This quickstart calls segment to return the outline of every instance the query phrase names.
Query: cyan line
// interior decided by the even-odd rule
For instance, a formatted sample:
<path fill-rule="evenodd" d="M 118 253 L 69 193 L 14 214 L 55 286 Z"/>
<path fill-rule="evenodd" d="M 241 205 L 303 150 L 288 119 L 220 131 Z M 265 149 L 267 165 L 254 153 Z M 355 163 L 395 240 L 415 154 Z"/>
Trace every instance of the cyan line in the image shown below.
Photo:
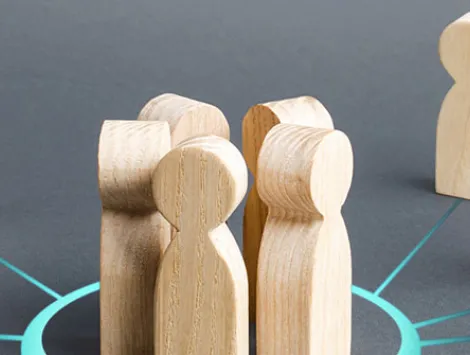
<path fill-rule="evenodd" d="M 470 337 L 459 337 L 455 338 L 436 339 L 432 340 L 422 340 L 421 342 L 421 346 L 424 347 L 433 346 L 446 345 L 459 343 L 470 342 Z"/>
<path fill-rule="evenodd" d="M 0 341 L 14 341 L 21 342 L 23 338 L 23 336 L 21 335 L 14 335 L 0 334 Z"/>
<path fill-rule="evenodd" d="M 421 355 L 420 337 L 418 332 L 408 318 L 397 308 L 392 304 L 380 297 L 375 295 L 371 292 L 353 285 L 352 288 L 352 293 L 375 305 L 391 317 L 399 329 L 401 340 L 401 344 L 397 355 Z"/>
<path fill-rule="evenodd" d="M 26 328 L 21 346 L 21 355 L 46 355 L 42 342 L 43 333 L 49 321 L 60 311 L 72 303 L 100 289 L 100 283 L 96 281 L 96 283 L 83 287 L 68 294 L 62 297 L 48 306 L 37 315 Z"/>
<path fill-rule="evenodd" d="M 451 206 L 448 210 L 438 221 L 422 240 L 398 266 L 387 278 L 377 289 L 374 294 L 378 296 L 393 280 L 398 274 L 412 259 L 417 253 L 425 244 L 432 236 L 444 223 L 461 203 L 462 201 L 461 199 L 457 199 Z"/>
<path fill-rule="evenodd" d="M 431 319 L 417 323 L 413 326 L 417 329 L 433 325 L 450 320 L 465 316 L 470 315 L 470 309 L 468 310 L 467 310 L 452 314 L 436 318 Z"/>
<path fill-rule="evenodd" d="M 56 299 L 60 299 L 62 296 L 38 281 L 13 265 L 9 263 L 4 259 L 0 257 L 0 264 L 2 264 L 29 282 Z"/>

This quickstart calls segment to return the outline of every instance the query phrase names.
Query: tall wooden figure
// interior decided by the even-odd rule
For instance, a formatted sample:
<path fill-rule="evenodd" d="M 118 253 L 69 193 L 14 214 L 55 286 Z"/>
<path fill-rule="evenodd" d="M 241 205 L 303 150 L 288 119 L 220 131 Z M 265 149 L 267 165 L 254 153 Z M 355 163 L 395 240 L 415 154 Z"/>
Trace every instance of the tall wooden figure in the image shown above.
<path fill-rule="evenodd" d="M 333 128 L 333 121 L 330 115 L 321 102 L 309 95 L 256 105 L 249 109 L 243 120 L 243 151 L 248 167 L 254 176 L 255 182 L 249 194 L 245 208 L 243 227 L 243 252 L 249 279 L 250 305 L 250 320 L 254 322 L 256 311 L 256 285 L 258 257 L 261 238 L 267 216 L 267 207 L 259 198 L 256 185 L 257 163 L 260 149 L 266 135 L 274 126 L 280 123 L 288 123 L 321 128 Z"/>
<path fill-rule="evenodd" d="M 174 147 L 182 141 L 192 137 L 206 135 L 215 135 L 230 140 L 230 129 L 227 121 L 224 115 L 216 106 L 171 93 L 165 93 L 152 99 L 147 102 L 140 112 L 137 119 L 140 121 L 164 121 L 169 123 L 172 142 L 172 147 Z"/>
<path fill-rule="evenodd" d="M 258 191 L 269 211 L 261 244 L 258 269 L 257 311 L 257 355 L 349 355 L 351 348 L 351 292 L 352 280 L 350 246 L 347 232 L 341 213 L 341 208 L 347 196 L 351 184 L 353 171 L 353 157 L 350 143 L 346 135 L 339 131 L 328 129 L 319 129 L 288 124 L 279 124 L 268 133 L 262 146 L 258 162 Z"/>
<path fill-rule="evenodd" d="M 470 12 L 447 27 L 442 34 L 440 41 L 440 54 L 442 63 L 455 82 L 444 100 L 438 120 L 436 146 L 436 192 L 441 194 L 470 199 Z"/>
<path fill-rule="evenodd" d="M 244 197 L 247 187 L 247 169 L 241 153 L 228 141 L 219 137 L 211 136 L 191 139 L 181 143 L 163 158 L 155 171 L 153 179 L 153 189 L 158 209 L 178 231 L 164 255 L 158 275 L 155 296 L 155 355 L 162 355 L 229 355 L 248 355 L 249 348 L 248 333 L 248 281 L 242 256 L 234 238 L 225 222 Z"/>
<path fill-rule="evenodd" d="M 151 181 L 152 174 L 160 158 L 170 150 L 170 133 L 168 124 L 163 122 L 105 121 L 101 131 L 98 156 L 99 186 L 102 204 L 100 274 L 100 287 L 101 355 L 153 355 L 153 315 L 155 280 L 160 259 L 170 240 L 170 225 L 157 210 L 152 194 Z"/>

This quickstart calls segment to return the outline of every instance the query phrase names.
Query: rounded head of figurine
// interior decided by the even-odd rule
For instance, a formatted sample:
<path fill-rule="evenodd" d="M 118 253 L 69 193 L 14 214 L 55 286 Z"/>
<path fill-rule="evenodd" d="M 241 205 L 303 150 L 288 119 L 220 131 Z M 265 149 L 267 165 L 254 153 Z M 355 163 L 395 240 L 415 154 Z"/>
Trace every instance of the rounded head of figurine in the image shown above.
<path fill-rule="evenodd" d="M 103 123 L 100 136 L 98 154 L 98 178 L 100 195 L 103 208 L 107 209 L 146 212 L 155 211 L 156 207 L 152 195 L 152 174 L 160 159 L 167 154 L 171 146 L 169 124 L 165 122 L 149 122 L 108 120 Z"/>
<path fill-rule="evenodd" d="M 169 152 L 159 163 L 154 172 L 152 182 L 153 194 L 157 208 L 169 222 L 179 230 L 192 228 L 196 230 L 210 230 L 215 228 L 226 221 L 242 200 L 246 192 L 248 180 L 247 169 L 242 156 L 235 146 L 227 140 L 214 136 L 207 136 L 186 140 Z"/>
<path fill-rule="evenodd" d="M 267 136 L 261 150 L 258 165 L 258 176 L 257 181 L 259 194 L 262 200 L 271 208 L 309 214 L 317 214 L 324 216 L 340 212 L 351 186 L 353 171 L 353 157 L 351 144 L 347 136 L 339 130 L 305 127 L 288 124 L 280 124 L 273 128 Z"/>
<path fill-rule="evenodd" d="M 139 113 L 138 118 L 139 121 L 161 121 L 168 122 L 171 133 L 172 147 L 175 147 L 188 138 L 200 135 L 213 135 L 228 139 L 230 138 L 230 128 L 224 115 L 220 109 L 213 105 L 195 100 L 172 93 L 164 93 L 148 101 Z"/>
<path fill-rule="evenodd" d="M 439 46 L 439 51 L 442 64 L 453 78 L 458 82 L 470 82 L 470 68 L 469 64 L 470 52 L 470 13 L 468 13 L 446 27 L 441 36 Z"/>
<path fill-rule="evenodd" d="M 243 135 L 243 152 L 248 166 L 251 172 L 255 173 L 257 168 L 257 159 L 264 140 L 269 131 L 276 125 L 282 123 L 321 128 L 334 128 L 333 120 L 325 106 L 317 99 L 311 96 L 300 96 L 256 105 L 250 108 L 244 117 L 242 125 Z"/>

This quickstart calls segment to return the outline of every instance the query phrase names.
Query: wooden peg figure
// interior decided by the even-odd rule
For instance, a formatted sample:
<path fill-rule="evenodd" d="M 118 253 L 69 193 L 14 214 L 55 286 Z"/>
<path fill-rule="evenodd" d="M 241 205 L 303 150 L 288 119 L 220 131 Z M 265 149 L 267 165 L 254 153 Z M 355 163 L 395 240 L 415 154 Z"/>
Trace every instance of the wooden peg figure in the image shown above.
<path fill-rule="evenodd" d="M 171 139 L 173 147 L 186 140 L 195 137 L 212 135 L 219 136 L 228 140 L 230 139 L 230 130 L 229 125 L 224 115 L 216 106 L 171 93 L 165 93 L 154 98 L 148 101 L 139 113 L 137 121 L 155 121 L 168 122 L 170 129 Z M 172 228 L 171 235 L 171 239 L 175 238 L 176 231 Z"/>
<path fill-rule="evenodd" d="M 248 355 L 249 348 L 248 317 L 248 281 L 242 256 L 234 238 L 225 222 L 243 198 L 247 188 L 247 169 L 241 153 L 228 141 L 219 137 L 209 136 L 186 140 L 173 149 L 160 162 L 153 176 L 153 189 L 158 209 L 163 215 L 178 231 L 164 255 L 158 275 L 155 296 L 155 355 L 224 355 Z"/>
<path fill-rule="evenodd" d="M 169 122 L 172 141 L 172 147 L 189 138 L 197 136 L 215 135 L 230 140 L 230 129 L 227 121 L 224 115 L 216 106 L 171 93 L 166 93 L 149 100 L 138 115 L 138 121 L 164 121 Z"/>
<path fill-rule="evenodd" d="M 257 309 L 257 355 L 348 355 L 351 350 L 351 294 L 352 280 L 350 246 L 347 232 L 341 213 L 341 209 L 350 188 L 353 172 L 353 157 L 350 142 L 345 134 L 337 130 L 306 127 L 289 124 L 278 124 L 266 136 L 259 155 L 257 180 L 259 195 L 269 210 L 261 244 L 258 268 Z"/>
<path fill-rule="evenodd" d="M 444 31 L 440 40 L 440 55 L 442 63 L 455 82 L 443 102 L 437 125 L 436 154 L 436 192 L 441 194 L 470 199 L 470 13 L 468 13 L 448 26 Z"/>
<path fill-rule="evenodd" d="M 149 355 L 154 353 L 153 326 L 155 280 L 160 259 L 170 240 L 170 225 L 157 210 L 152 193 L 151 176 L 159 161 L 170 149 L 170 133 L 168 124 L 164 122 L 105 121 L 102 127 L 99 144 L 98 163 L 99 187 L 102 204 L 100 274 L 100 321 L 101 355 Z"/>
<path fill-rule="evenodd" d="M 250 307 L 250 320 L 254 322 L 256 311 L 256 285 L 258 257 L 262 234 L 267 216 L 267 207 L 259 198 L 256 185 L 257 163 L 260 149 L 266 135 L 274 126 L 280 123 L 287 123 L 320 128 L 333 128 L 333 120 L 323 104 L 315 98 L 308 96 L 299 97 L 270 102 L 256 105 L 250 108 L 243 120 L 243 152 L 249 169 L 254 176 L 255 182 L 248 196 L 244 212 L 243 233 L 243 253 L 249 277 Z"/>

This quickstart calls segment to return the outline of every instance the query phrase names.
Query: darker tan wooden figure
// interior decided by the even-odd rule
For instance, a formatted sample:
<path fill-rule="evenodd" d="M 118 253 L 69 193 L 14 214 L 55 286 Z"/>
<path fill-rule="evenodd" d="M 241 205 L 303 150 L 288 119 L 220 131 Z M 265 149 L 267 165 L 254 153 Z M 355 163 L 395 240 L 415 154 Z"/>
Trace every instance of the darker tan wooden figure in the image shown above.
<path fill-rule="evenodd" d="M 243 153 L 249 169 L 254 176 L 255 182 L 248 196 L 245 208 L 243 227 L 243 253 L 249 277 L 250 307 L 250 320 L 255 321 L 256 305 L 256 281 L 258 256 L 262 233 L 267 216 L 267 207 L 259 198 L 256 185 L 257 169 L 257 162 L 260 149 L 266 135 L 274 126 L 280 123 L 288 123 L 321 128 L 333 128 L 333 122 L 331 116 L 321 102 L 310 96 L 299 97 L 270 102 L 256 105 L 250 108 L 243 120 Z"/>

